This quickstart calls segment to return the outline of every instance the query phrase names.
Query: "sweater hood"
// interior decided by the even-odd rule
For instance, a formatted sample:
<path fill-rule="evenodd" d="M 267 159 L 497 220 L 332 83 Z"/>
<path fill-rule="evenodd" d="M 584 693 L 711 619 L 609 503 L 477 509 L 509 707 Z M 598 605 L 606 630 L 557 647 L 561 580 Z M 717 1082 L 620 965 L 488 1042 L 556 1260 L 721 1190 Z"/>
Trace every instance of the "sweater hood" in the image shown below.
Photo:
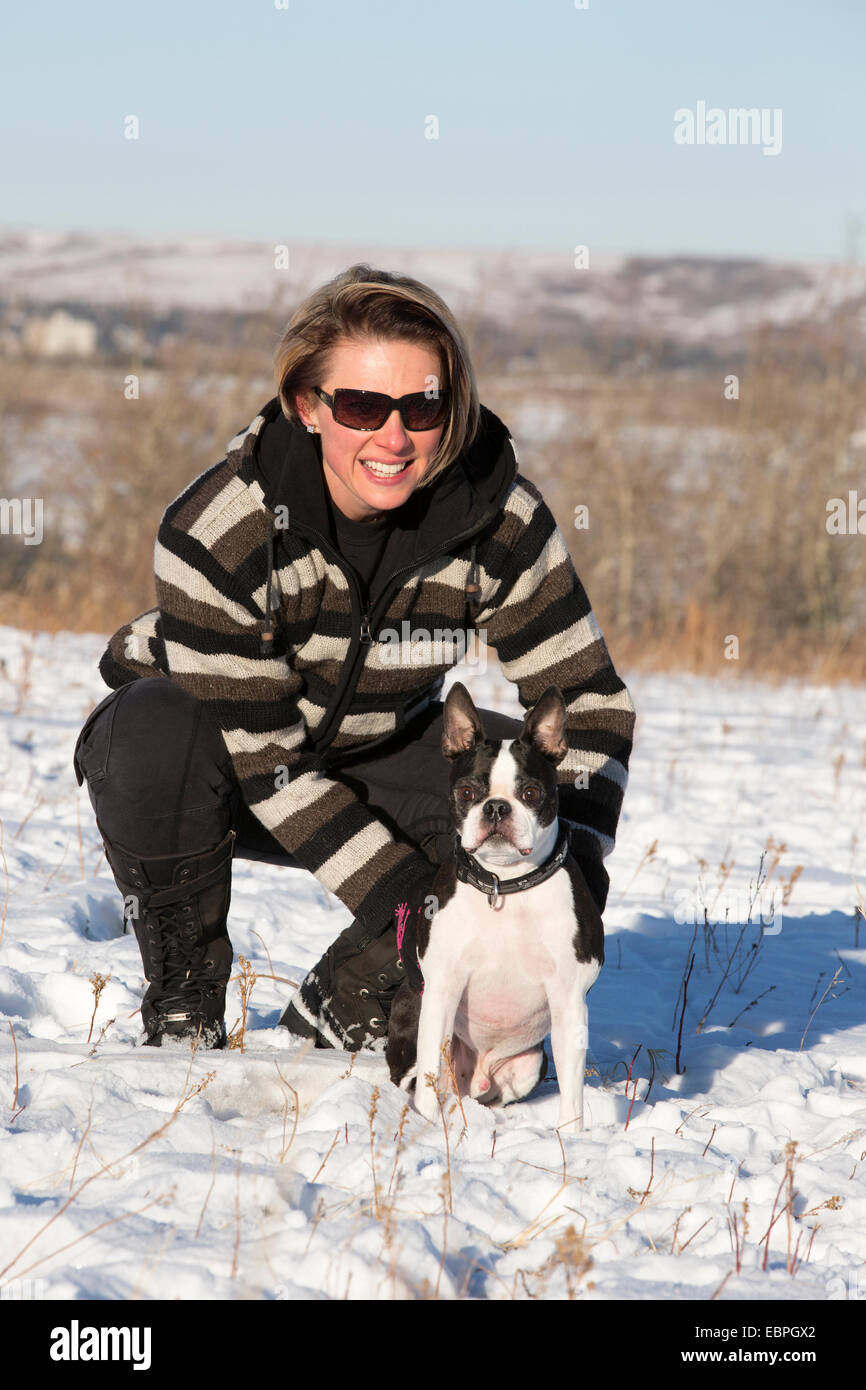
<path fill-rule="evenodd" d="M 430 486 L 417 488 L 405 504 L 391 513 L 396 529 L 403 533 L 402 556 L 406 565 L 432 550 L 447 549 L 448 541 L 495 518 L 517 474 L 516 454 L 507 428 L 494 413 L 481 404 L 479 427 L 472 442 Z M 253 458 L 254 473 L 263 491 L 265 504 L 271 511 L 282 504 L 289 509 L 289 529 L 297 523 L 333 542 L 323 469 L 320 436 L 285 418 L 278 396 L 274 398 L 259 412 L 264 421 L 259 431 Z"/>
<path fill-rule="evenodd" d="M 516 450 L 505 424 L 482 403 L 478 428 L 472 441 L 430 486 L 417 488 L 405 504 L 392 512 L 393 524 L 383 561 L 384 581 L 434 555 L 448 552 L 450 545 L 469 544 L 470 560 L 465 586 L 467 608 L 475 615 L 480 589 L 476 555 L 478 538 L 488 524 L 494 523 L 517 474 Z M 273 514 L 278 506 L 287 508 L 289 531 L 298 530 L 337 549 L 326 493 L 320 437 L 285 416 L 277 396 L 262 409 L 250 430 L 255 432 L 249 468 L 262 490 L 264 506 Z M 274 566 L 274 516 L 270 517 L 267 553 L 266 629 L 263 635 L 263 652 L 272 642 L 272 585 Z"/>

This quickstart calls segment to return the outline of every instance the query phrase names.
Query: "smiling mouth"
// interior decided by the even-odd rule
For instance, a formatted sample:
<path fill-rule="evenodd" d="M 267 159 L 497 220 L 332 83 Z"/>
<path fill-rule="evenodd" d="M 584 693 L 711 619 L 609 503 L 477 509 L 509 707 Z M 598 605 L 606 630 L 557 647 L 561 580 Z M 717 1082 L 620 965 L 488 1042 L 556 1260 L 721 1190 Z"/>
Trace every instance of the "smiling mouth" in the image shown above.
<path fill-rule="evenodd" d="M 413 460 L 407 460 L 401 463 L 388 464 L 373 460 L 364 459 L 360 461 L 367 471 L 377 477 L 384 478 L 397 477 L 409 467 Z"/>

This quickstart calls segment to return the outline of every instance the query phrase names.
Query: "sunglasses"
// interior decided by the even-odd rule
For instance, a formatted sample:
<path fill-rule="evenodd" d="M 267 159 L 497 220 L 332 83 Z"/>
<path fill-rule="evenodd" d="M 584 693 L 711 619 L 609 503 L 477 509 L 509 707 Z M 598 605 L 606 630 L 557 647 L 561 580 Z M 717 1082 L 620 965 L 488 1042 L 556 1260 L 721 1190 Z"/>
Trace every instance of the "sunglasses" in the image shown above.
<path fill-rule="evenodd" d="M 336 423 L 352 429 L 370 431 L 380 429 L 395 408 L 399 411 L 405 428 L 412 432 L 430 430 L 442 423 L 448 411 L 448 391 L 441 391 L 435 396 L 429 396 L 424 392 L 412 393 L 396 399 L 380 392 L 341 388 L 336 388 L 331 396 L 316 386 L 314 390 L 320 399 L 330 407 Z"/>

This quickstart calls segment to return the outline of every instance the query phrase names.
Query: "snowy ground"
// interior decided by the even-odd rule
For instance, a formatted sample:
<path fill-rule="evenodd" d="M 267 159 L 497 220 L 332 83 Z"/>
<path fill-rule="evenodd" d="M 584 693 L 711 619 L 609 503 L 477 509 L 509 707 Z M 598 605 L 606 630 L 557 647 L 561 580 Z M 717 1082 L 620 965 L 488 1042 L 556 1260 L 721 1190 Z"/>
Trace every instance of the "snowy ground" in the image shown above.
<path fill-rule="evenodd" d="M 2 821 L 0 984 L 0 1298 L 229 1298 L 710 1299 L 813 1299 L 866 1298 L 866 922 L 854 915 L 859 893 L 866 896 L 866 691 L 624 674 L 639 713 L 637 744 L 611 872 L 606 964 L 590 997 L 586 1132 L 558 1141 L 555 1079 L 523 1103 L 492 1112 L 468 1100 L 436 1127 L 408 1110 L 377 1055 L 305 1054 L 276 1023 L 292 987 L 260 977 L 253 987 L 243 1053 L 139 1048 L 140 959 L 134 937 L 122 934 L 120 899 L 104 859 L 86 793 L 74 781 L 70 754 L 83 717 L 104 692 L 96 668 L 102 637 L 24 634 L 0 628 L 0 817 Z M 237 861 L 230 924 L 234 949 L 258 970 L 298 981 L 350 916 L 304 872 Z M 479 704 L 519 713 L 515 691 L 496 670 L 460 672 Z M 747 926 L 749 891 L 767 843 L 769 875 Z M 680 988 L 693 945 L 695 955 L 676 1071 Z M 231 985 L 228 1026 L 241 1014 L 238 984 Z M 110 976 L 94 1014 L 94 975 Z"/>

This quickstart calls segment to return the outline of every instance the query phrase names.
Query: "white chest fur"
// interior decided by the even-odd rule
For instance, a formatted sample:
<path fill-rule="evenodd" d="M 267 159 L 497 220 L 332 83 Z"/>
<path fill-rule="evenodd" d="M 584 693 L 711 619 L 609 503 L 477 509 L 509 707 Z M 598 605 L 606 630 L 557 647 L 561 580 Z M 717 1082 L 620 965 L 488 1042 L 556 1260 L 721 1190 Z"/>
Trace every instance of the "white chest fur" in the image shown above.
<path fill-rule="evenodd" d="M 454 896 L 432 921 L 428 947 L 422 962 L 425 984 L 419 1024 L 416 1082 L 416 1107 L 431 1120 L 438 1114 L 438 1104 L 426 1076 L 438 1075 L 442 1043 L 449 1036 L 456 1061 L 459 1050 L 468 1093 L 483 1097 L 492 1076 L 507 1077 L 508 1087 L 500 1086 L 508 1100 L 527 1093 L 538 1076 L 538 1048 L 550 1032 L 561 1091 L 561 1126 L 582 1127 L 582 1088 L 586 1043 L 586 993 L 599 974 L 600 961 L 578 962 L 575 949 L 576 919 L 569 875 L 563 867 L 532 889 L 504 895 L 494 909 L 481 890 L 459 881 Z"/>

